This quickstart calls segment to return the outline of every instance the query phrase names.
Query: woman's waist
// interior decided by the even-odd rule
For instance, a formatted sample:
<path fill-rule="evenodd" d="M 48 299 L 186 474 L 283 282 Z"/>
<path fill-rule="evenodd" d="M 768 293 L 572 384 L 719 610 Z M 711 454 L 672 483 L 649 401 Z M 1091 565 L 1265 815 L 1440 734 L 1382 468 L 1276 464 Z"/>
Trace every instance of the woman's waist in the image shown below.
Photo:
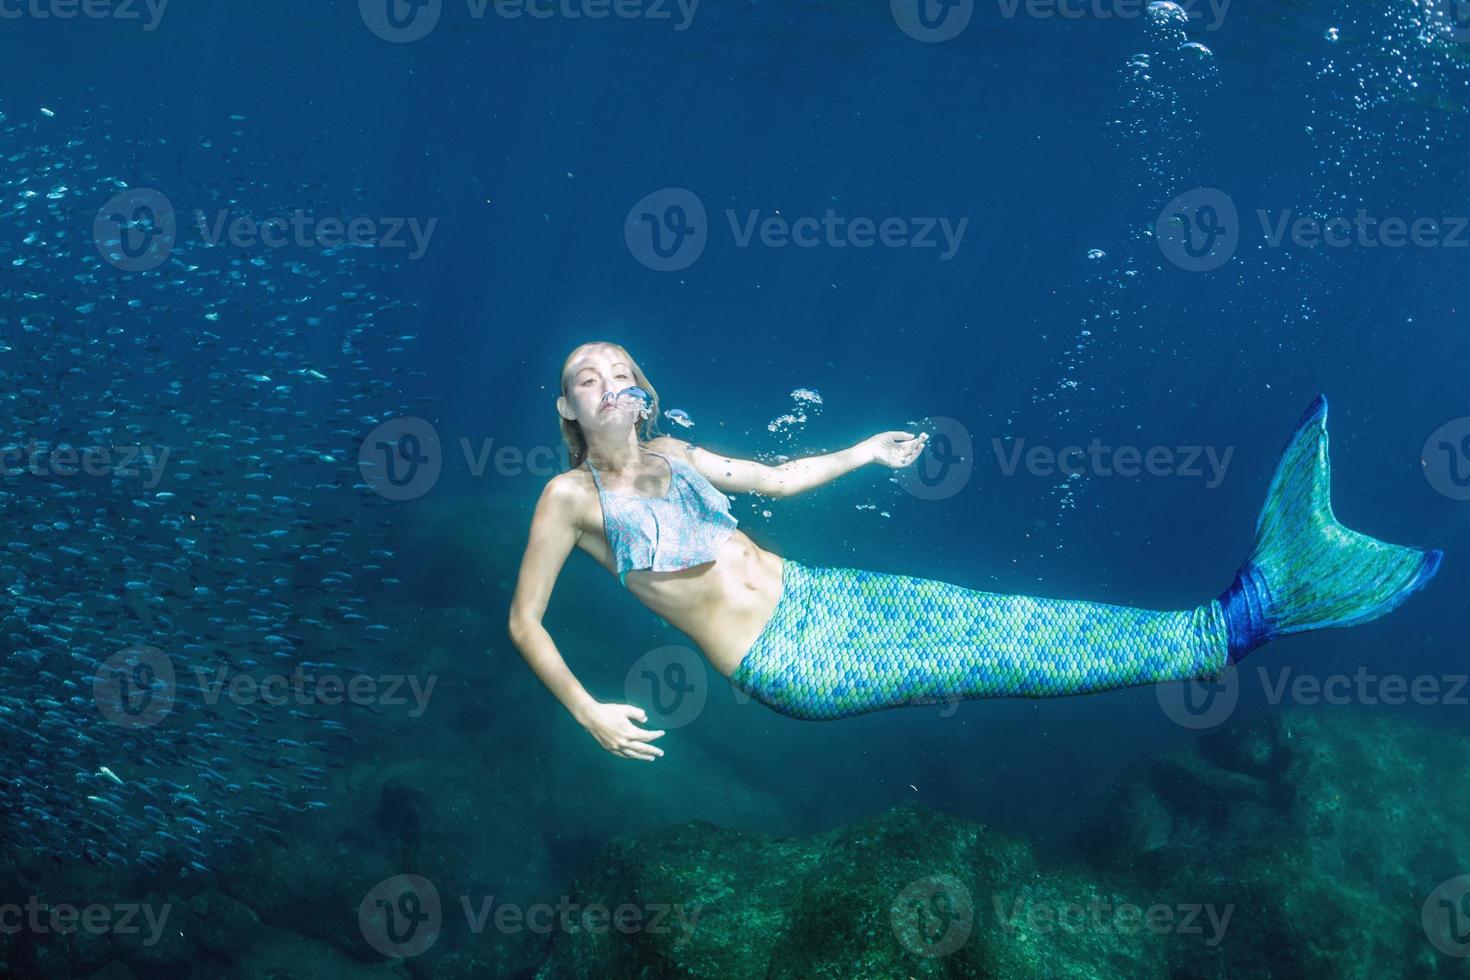
<path fill-rule="evenodd" d="M 758 547 L 743 535 L 726 543 L 714 562 L 677 572 L 630 572 L 627 579 L 628 588 L 651 610 L 693 639 L 715 664 L 745 650 L 772 613 L 782 594 L 782 558 Z"/>
<path fill-rule="evenodd" d="M 667 570 L 640 569 L 627 571 L 625 581 L 630 591 L 653 610 L 668 619 L 670 613 L 713 612 L 712 606 L 738 608 L 753 601 L 758 606 L 762 596 L 779 589 L 781 558 L 760 548 L 741 532 L 736 531 L 720 548 L 714 559 L 685 569 Z"/>

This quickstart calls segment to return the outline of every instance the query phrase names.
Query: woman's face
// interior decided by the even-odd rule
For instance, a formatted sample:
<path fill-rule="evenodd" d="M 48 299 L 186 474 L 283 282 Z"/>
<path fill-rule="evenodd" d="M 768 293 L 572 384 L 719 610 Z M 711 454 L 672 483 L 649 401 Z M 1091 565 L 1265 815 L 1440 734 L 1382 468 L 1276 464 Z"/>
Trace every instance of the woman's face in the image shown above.
<path fill-rule="evenodd" d="M 614 395 L 623 389 L 637 384 L 628 356 L 614 347 L 600 346 L 589 348 L 576 355 L 569 367 L 565 397 L 574 416 L 584 429 L 614 429 L 638 422 L 640 403 L 638 399 L 630 396 L 614 399 Z"/>

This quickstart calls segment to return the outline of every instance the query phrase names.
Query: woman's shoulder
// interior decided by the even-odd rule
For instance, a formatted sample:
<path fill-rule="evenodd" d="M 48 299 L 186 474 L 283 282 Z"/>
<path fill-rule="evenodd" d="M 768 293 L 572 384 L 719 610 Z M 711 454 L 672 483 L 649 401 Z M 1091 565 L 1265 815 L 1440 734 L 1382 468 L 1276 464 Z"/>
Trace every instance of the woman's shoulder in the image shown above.
<path fill-rule="evenodd" d="M 596 484 L 586 464 L 561 472 L 551 477 L 542 488 L 542 499 L 554 504 L 573 508 L 585 502 L 589 495 L 596 496 Z"/>
<path fill-rule="evenodd" d="M 642 444 L 645 448 L 661 454 L 675 456 L 685 462 L 692 464 L 691 452 L 694 447 L 688 442 L 666 435 L 661 435 Z"/>

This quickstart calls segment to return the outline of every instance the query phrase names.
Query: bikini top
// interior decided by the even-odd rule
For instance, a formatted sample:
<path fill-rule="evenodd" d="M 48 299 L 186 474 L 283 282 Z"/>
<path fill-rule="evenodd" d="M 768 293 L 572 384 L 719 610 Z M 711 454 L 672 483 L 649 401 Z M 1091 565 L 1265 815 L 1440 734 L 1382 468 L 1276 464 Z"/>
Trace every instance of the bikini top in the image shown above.
<path fill-rule="evenodd" d="M 667 461 L 672 474 L 668 491 L 661 498 L 606 491 L 589 457 L 587 461 L 597 487 L 604 518 L 605 532 L 624 588 L 628 570 L 676 571 L 712 561 L 739 522 L 729 512 L 729 499 L 687 462 L 647 450 Z"/>

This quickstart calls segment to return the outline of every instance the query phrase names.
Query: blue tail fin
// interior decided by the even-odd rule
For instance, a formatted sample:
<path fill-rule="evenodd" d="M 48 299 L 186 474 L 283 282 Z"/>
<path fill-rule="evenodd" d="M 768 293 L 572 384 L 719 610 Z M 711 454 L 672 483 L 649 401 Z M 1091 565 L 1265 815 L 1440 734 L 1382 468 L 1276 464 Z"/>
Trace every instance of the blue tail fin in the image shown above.
<path fill-rule="evenodd" d="M 1273 637 L 1315 629 L 1349 626 L 1373 620 L 1392 610 L 1431 579 L 1440 565 L 1443 551 L 1390 544 L 1344 527 L 1331 510 L 1326 398 L 1320 394 L 1306 411 L 1282 453 L 1257 522 L 1254 549 L 1229 590 L 1220 597 L 1229 628 L 1230 662 Z"/>

